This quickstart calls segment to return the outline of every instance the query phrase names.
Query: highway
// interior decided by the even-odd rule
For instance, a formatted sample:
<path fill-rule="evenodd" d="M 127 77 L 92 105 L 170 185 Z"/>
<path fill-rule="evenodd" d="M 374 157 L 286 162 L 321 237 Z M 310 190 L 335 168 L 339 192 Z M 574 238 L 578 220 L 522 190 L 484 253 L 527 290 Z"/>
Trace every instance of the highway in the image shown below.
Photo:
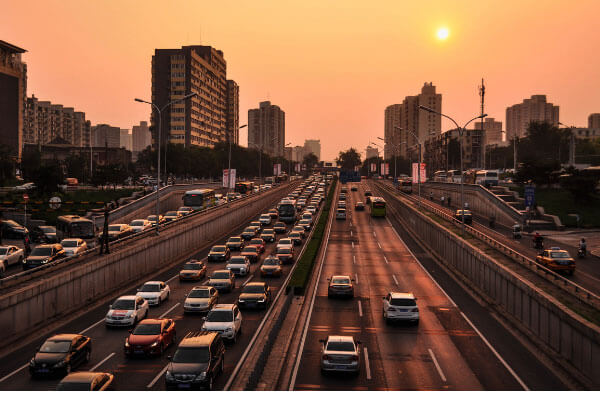
<path fill-rule="evenodd" d="M 443 272 L 435 268 L 431 259 L 419 248 L 417 254 L 435 274 L 447 291 L 442 289 L 400 237 L 387 218 L 371 218 L 368 211 L 354 211 L 355 201 L 364 201 L 364 184 L 359 184 L 359 192 L 349 191 L 348 220 L 333 220 L 324 258 L 308 330 L 293 390 L 539 390 L 564 389 L 558 379 L 530 353 L 511 337 L 510 333 L 467 295 Z M 329 335 L 350 335 L 361 342 L 361 370 L 357 377 L 320 374 L 321 340 Z M 403 324 L 386 325 L 382 317 L 382 298 L 390 291 L 411 291 L 417 296 L 421 322 L 418 326 Z M 351 299 L 327 299 L 327 278 L 335 274 L 348 274 L 355 279 L 355 297 Z M 410 246 L 416 248 L 414 241 Z"/>

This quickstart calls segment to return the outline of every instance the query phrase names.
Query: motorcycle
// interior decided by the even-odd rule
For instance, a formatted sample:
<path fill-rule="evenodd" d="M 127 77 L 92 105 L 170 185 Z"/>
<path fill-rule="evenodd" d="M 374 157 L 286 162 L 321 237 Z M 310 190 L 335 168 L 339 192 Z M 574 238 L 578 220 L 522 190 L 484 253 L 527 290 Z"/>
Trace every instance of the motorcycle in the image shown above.
<path fill-rule="evenodd" d="M 513 226 L 513 239 L 520 239 L 522 238 L 522 234 L 521 227 L 520 225 L 517 225 Z"/>
<path fill-rule="evenodd" d="M 578 251 L 578 258 L 584 258 L 586 257 L 586 253 L 587 253 L 586 249 L 579 248 Z"/>
<path fill-rule="evenodd" d="M 539 237 L 541 238 L 535 239 L 534 237 L 533 242 L 533 244 L 534 248 L 539 250 L 543 250 L 544 246 L 543 245 L 543 238 Z"/>

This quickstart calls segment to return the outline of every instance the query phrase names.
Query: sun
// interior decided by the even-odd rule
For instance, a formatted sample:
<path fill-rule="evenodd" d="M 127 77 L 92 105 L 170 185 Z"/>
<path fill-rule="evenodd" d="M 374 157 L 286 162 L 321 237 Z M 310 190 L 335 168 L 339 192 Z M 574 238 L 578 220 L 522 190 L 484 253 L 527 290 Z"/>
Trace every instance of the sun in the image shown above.
<path fill-rule="evenodd" d="M 449 34 L 449 30 L 445 27 L 442 27 L 438 29 L 437 34 L 437 38 L 440 40 L 445 40 L 448 38 Z"/>

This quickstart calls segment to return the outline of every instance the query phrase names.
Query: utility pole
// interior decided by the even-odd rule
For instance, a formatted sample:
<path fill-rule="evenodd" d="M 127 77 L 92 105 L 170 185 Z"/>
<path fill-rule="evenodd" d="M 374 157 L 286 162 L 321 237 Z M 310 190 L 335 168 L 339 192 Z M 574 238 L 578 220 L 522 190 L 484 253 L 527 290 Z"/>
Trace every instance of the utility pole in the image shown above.
<path fill-rule="evenodd" d="M 484 113 L 484 105 L 485 89 L 484 80 L 482 77 L 481 84 L 479 87 L 479 93 L 481 101 L 481 108 L 480 112 L 481 118 L 481 137 L 480 141 L 482 149 L 481 165 L 483 170 L 485 168 L 485 155 L 486 147 L 485 142 L 486 136 L 485 138 L 484 119 L 483 117 Z"/>

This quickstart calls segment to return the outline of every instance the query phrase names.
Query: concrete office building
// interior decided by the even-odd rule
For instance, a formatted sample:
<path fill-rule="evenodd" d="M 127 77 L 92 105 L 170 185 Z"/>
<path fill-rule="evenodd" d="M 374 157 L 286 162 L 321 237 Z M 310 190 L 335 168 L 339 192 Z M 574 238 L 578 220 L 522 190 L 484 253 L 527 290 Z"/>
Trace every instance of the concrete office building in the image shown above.
<path fill-rule="evenodd" d="M 369 146 L 366 147 L 365 155 L 365 159 L 374 158 L 380 157 L 379 156 L 379 149 L 375 147 L 373 147 L 369 145 Z"/>
<path fill-rule="evenodd" d="M 125 149 L 129 151 L 132 151 L 132 136 L 129 132 L 129 129 L 125 129 L 121 128 L 120 131 L 120 147 Z"/>
<path fill-rule="evenodd" d="M 308 139 L 306 140 L 305 141 L 304 146 L 305 154 L 309 154 L 312 153 L 317 156 L 317 157 L 320 162 L 321 158 L 321 147 L 320 140 Z"/>
<path fill-rule="evenodd" d="M 258 109 L 250 109 L 248 112 L 248 148 L 260 149 L 272 157 L 284 156 L 285 134 L 285 113 L 281 110 L 279 106 L 273 105 L 268 100 L 260 103 Z"/>
<path fill-rule="evenodd" d="M 474 122 L 474 128 L 477 130 L 483 130 L 486 145 L 495 145 L 502 144 L 503 140 L 502 135 L 502 121 L 497 121 L 493 118 L 485 118 L 483 124 L 479 121 Z"/>
<path fill-rule="evenodd" d="M 305 150 L 304 146 L 294 146 L 292 149 L 292 161 L 298 162 L 302 162 L 304 158 L 305 154 Z"/>
<path fill-rule="evenodd" d="M 510 140 L 515 137 L 525 137 L 529 124 L 534 121 L 541 122 L 547 122 L 558 127 L 559 117 L 559 107 L 547 102 L 546 95 L 534 95 L 529 99 L 524 99 L 522 103 L 511 106 L 506 109 L 506 140 Z"/>
<path fill-rule="evenodd" d="M 239 128 L 240 124 L 239 119 L 239 86 L 234 80 L 227 80 L 227 99 L 226 104 L 227 108 L 226 117 L 226 136 L 227 140 L 232 140 L 232 143 L 239 144 Z"/>
<path fill-rule="evenodd" d="M 132 150 L 134 154 L 144 150 L 152 144 L 152 139 L 150 130 L 147 121 L 141 121 L 139 125 L 132 127 Z"/>
<path fill-rule="evenodd" d="M 236 115 L 239 115 L 239 89 L 233 80 L 229 85 L 226 76 L 226 63 L 222 52 L 209 46 L 184 46 L 180 49 L 156 49 L 152 61 L 152 101 L 161 106 L 190 94 L 197 94 L 194 97 L 173 105 L 162 112 L 162 125 L 161 140 L 163 145 L 168 141 L 183 144 L 187 147 L 191 145 L 213 147 L 218 141 L 225 141 L 227 137 L 227 120 L 231 120 L 231 128 L 230 132 L 234 137 L 238 131 L 235 127 Z M 157 126 L 159 117 L 152 107 L 152 126 Z M 153 142 L 157 142 L 158 129 L 153 129 Z M 230 108 L 227 101 L 232 103 Z"/>
<path fill-rule="evenodd" d="M 59 104 L 54 104 L 48 101 L 41 101 L 33 95 L 27 99 L 23 135 L 24 144 L 32 144 L 43 145 L 55 142 L 59 138 L 63 141 L 77 147 L 90 147 L 91 124 L 86 118 L 85 113 L 77 111 L 70 107 L 65 107 Z"/>
<path fill-rule="evenodd" d="M 27 51 L 0 39 L 0 145 L 6 145 L 12 155 L 19 159 L 21 158 L 23 145 L 23 129 L 26 104 L 27 74 L 27 69 L 26 65 L 22 60 L 22 54 Z"/>
<path fill-rule="evenodd" d="M 113 127 L 109 125 L 105 124 L 101 124 L 92 127 L 92 141 L 93 147 L 121 148 L 121 129 L 118 127 Z"/>
<path fill-rule="evenodd" d="M 590 114 L 588 118 L 588 128 L 593 129 L 600 129 L 600 113 L 592 113 L 594 114 Z"/>
<path fill-rule="evenodd" d="M 438 135 L 436 135 L 426 140 L 423 146 L 423 161 L 427 166 L 427 170 L 430 175 L 439 170 L 460 170 L 460 139 L 458 129 L 453 129 Z M 464 133 L 462 153 L 463 151 L 463 169 L 480 168 L 481 152 L 480 143 L 482 131 L 478 129 L 465 129 Z M 454 153 L 451 143 L 455 143 Z M 416 158 L 413 157 L 411 161 L 416 162 Z"/>

